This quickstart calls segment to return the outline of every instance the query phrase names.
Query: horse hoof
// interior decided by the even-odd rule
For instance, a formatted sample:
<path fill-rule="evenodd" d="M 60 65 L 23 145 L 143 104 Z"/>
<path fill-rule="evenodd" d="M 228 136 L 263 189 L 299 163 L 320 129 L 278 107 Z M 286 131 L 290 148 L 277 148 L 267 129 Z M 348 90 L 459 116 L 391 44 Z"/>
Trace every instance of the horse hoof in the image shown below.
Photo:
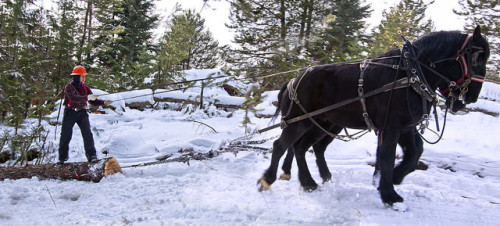
<path fill-rule="evenodd" d="M 395 203 L 391 206 L 390 207 L 391 209 L 398 212 L 406 212 L 410 209 L 403 203 Z"/>
<path fill-rule="evenodd" d="M 331 177 L 332 179 L 331 175 L 323 177 L 322 176 L 323 181 L 323 185 L 324 184 L 331 181 Z"/>
<path fill-rule="evenodd" d="M 264 180 L 264 178 L 262 178 L 258 180 L 257 184 L 259 188 L 258 189 L 259 192 L 265 191 L 269 190 L 271 185 Z"/>
<path fill-rule="evenodd" d="M 303 189 L 307 192 L 312 192 L 317 189 L 318 186 L 316 185 L 306 185 L 308 186 L 303 186 Z"/>
<path fill-rule="evenodd" d="M 384 204 L 391 206 L 396 203 L 400 203 L 404 202 L 404 199 L 399 195 L 395 192 L 383 193 L 381 191 L 381 197 Z"/>
<path fill-rule="evenodd" d="M 284 180 L 289 181 L 291 178 L 291 174 L 282 173 L 279 178 L 280 180 Z"/>

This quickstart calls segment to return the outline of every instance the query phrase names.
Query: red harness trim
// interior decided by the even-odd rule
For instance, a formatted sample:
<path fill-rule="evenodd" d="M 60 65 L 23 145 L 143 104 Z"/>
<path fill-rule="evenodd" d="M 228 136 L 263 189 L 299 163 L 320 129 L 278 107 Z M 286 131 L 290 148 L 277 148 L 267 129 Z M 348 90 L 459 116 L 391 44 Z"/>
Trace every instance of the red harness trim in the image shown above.
<path fill-rule="evenodd" d="M 479 82 L 480 83 L 484 83 L 484 77 L 476 75 L 471 76 L 469 72 L 469 69 L 467 59 L 465 58 L 465 54 L 463 54 L 463 52 L 469 40 L 472 36 L 468 35 L 462 45 L 460 49 L 455 56 L 457 60 L 460 64 L 462 68 L 463 74 L 462 78 L 456 81 L 457 86 L 458 85 L 462 84 L 465 80 L 470 78 L 471 81 Z M 442 89 L 441 94 L 445 95 L 449 90 L 449 88 L 447 88 L 443 90 Z"/>

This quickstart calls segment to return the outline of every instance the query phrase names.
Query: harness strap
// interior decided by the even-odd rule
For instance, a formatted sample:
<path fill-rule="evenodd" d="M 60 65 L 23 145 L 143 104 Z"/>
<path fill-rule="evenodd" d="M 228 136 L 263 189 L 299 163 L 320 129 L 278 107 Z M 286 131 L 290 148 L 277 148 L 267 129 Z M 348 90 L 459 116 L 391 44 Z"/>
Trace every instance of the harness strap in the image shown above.
<path fill-rule="evenodd" d="M 377 133 L 376 129 L 374 125 L 367 112 L 366 103 L 364 96 L 363 98 L 364 91 L 364 87 L 363 89 L 364 83 L 364 72 L 371 62 L 371 60 L 365 60 L 359 65 L 360 67 L 360 77 L 358 83 L 358 96 L 361 97 L 360 101 L 363 111 L 362 115 L 369 131 L 370 131 L 374 130 L 376 134 Z"/>
<path fill-rule="evenodd" d="M 290 112 L 292 108 L 293 102 L 295 102 L 304 113 L 307 113 L 307 111 L 300 102 L 296 91 L 298 88 L 303 78 L 309 74 L 309 72 L 314 68 L 310 67 L 300 76 L 300 77 L 297 83 L 294 88 L 293 84 L 295 81 L 295 79 L 293 79 L 289 82 L 287 86 L 287 90 L 289 91 L 289 98 L 291 101 L 288 111 L 286 115 L 282 117 L 281 127 L 286 129 L 287 125 L 287 124 L 284 118 L 286 118 Z M 330 136 L 335 138 L 336 134 L 331 133 L 318 123 L 316 120 L 311 117 L 309 117 L 310 121 L 324 132 Z"/>
<path fill-rule="evenodd" d="M 289 124 L 300 121 L 304 119 L 312 117 L 335 109 L 344 106 L 358 101 L 362 98 L 366 98 L 385 92 L 389 91 L 393 89 L 399 89 L 409 87 L 410 83 L 409 79 L 406 77 L 398 80 L 393 83 L 389 83 L 381 87 L 371 91 L 361 96 L 339 102 L 323 108 L 316 110 L 294 118 L 288 120 L 284 120 L 285 124 Z"/>
<path fill-rule="evenodd" d="M 290 113 L 292 109 L 293 103 L 300 104 L 296 90 L 297 90 L 302 80 L 309 72 L 313 70 L 314 67 L 308 67 L 305 72 L 298 76 L 300 77 L 295 87 L 293 86 L 296 78 L 291 79 L 287 85 L 287 87 L 285 91 L 288 91 L 288 95 L 290 100 L 290 104 L 287 113 L 283 116 L 282 117 L 281 124 L 281 128 L 285 128 L 288 126 L 285 121 L 285 119 Z"/>

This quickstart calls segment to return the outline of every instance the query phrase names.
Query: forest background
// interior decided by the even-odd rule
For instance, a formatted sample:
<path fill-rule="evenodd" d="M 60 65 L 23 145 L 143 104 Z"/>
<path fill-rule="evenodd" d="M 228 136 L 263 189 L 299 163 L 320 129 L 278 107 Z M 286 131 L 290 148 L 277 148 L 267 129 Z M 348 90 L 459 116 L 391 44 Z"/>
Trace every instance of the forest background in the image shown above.
<path fill-rule="evenodd" d="M 262 91 L 278 89 L 281 85 L 297 75 L 293 73 L 262 79 L 254 77 L 316 65 L 356 60 L 374 57 L 402 44 L 401 35 L 410 40 L 435 30 L 433 21 L 425 16 L 426 9 L 433 3 L 420 0 L 401 0 L 395 5 L 383 11 L 381 23 L 372 29 L 367 29 L 366 19 L 370 17 L 372 10 L 371 5 L 361 0 L 226 0 L 230 5 L 229 21 L 226 25 L 234 36 L 232 45 L 221 45 L 206 27 L 204 18 L 197 11 L 176 5 L 169 15 L 157 15 L 156 0 L 73 0 L 53 1 L 49 5 L 47 0 L 2 0 L 0 6 L 0 124 L 14 129 L 4 132 L 0 138 L 0 148 L 12 140 L 33 139 L 41 134 L 44 129 L 38 128 L 26 133 L 17 133 L 27 117 L 41 119 L 53 110 L 64 86 L 70 79 L 69 75 L 75 65 L 83 65 L 89 74 L 86 83 L 91 87 L 112 93 L 147 88 L 154 90 L 171 88 L 170 82 L 185 80 L 183 70 L 222 68 L 226 74 L 239 78 L 247 78 L 258 87 L 248 97 L 245 107 L 250 109 L 258 103 Z M 497 0 L 459 0 L 460 8 L 453 12 L 465 19 L 464 32 L 469 32 L 477 25 L 481 25 L 482 32 L 488 36 L 493 55 L 488 66 L 487 80 L 499 82 L 500 58 L 497 54 L 500 46 L 500 6 Z M 222 0 L 204 0 L 204 6 Z M 159 30 L 163 32 L 157 37 L 152 33 Z"/>

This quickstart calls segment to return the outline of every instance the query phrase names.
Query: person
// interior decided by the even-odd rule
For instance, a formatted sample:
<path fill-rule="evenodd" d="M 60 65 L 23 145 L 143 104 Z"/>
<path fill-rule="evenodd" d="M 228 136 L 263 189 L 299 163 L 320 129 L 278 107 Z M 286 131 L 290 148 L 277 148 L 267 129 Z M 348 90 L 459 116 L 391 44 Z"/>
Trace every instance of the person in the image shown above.
<path fill-rule="evenodd" d="M 71 74 L 73 76 L 73 80 L 64 87 L 64 109 L 62 126 L 59 147 L 59 160 L 57 164 L 61 165 L 68 160 L 69 143 L 72 137 L 73 128 L 75 123 L 79 125 L 84 142 L 84 148 L 88 162 L 94 163 L 98 161 L 92 133 L 90 127 L 89 116 L 86 110 L 87 105 L 87 101 L 94 106 L 110 105 L 112 103 L 109 99 L 105 101 L 97 99 L 97 95 L 93 94 L 91 89 L 84 84 L 87 75 L 86 70 L 83 66 L 75 66 Z"/>

